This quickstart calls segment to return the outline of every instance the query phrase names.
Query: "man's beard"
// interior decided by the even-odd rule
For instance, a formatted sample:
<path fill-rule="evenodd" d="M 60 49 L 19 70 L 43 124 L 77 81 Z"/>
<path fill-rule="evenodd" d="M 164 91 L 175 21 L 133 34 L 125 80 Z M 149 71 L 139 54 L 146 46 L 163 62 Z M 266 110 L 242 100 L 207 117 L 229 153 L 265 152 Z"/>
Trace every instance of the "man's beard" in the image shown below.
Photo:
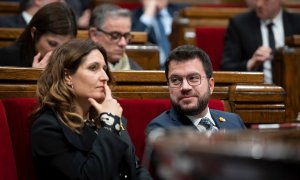
<path fill-rule="evenodd" d="M 197 101 L 197 105 L 195 107 L 189 108 L 182 108 L 179 103 L 178 103 L 171 99 L 171 102 L 174 109 L 178 112 L 185 115 L 194 116 L 199 114 L 204 111 L 207 106 L 208 106 L 208 102 L 210 98 L 210 90 L 208 87 L 208 91 L 203 95 L 204 96 L 198 97 Z"/>

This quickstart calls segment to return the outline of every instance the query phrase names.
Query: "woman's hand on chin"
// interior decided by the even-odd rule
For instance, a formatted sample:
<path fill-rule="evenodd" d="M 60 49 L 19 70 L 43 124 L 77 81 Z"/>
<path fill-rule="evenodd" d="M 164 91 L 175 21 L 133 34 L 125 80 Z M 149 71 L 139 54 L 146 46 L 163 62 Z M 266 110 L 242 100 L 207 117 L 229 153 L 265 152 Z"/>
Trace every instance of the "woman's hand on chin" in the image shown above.
<path fill-rule="evenodd" d="M 32 67 L 37 68 L 45 68 L 47 65 L 49 61 L 49 59 L 50 55 L 51 57 L 52 51 L 48 51 L 50 52 L 47 52 L 45 56 L 41 59 L 40 59 L 41 57 L 41 55 L 40 51 L 37 55 L 35 55 L 33 60 Z"/>
<path fill-rule="evenodd" d="M 122 112 L 123 110 L 119 103 L 118 104 L 117 100 L 112 97 L 111 92 L 111 91 L 108 85 L 105 85 L 106 96 L 104 100 L 101 104 L 96 101 L 95 99 L 91 98 L 88 99 L 93 107 L 97 110 L 99 114 L 106 112 L 106 113 L 110 113 L 119 117 L 123 116 L 122 115 Z"/>

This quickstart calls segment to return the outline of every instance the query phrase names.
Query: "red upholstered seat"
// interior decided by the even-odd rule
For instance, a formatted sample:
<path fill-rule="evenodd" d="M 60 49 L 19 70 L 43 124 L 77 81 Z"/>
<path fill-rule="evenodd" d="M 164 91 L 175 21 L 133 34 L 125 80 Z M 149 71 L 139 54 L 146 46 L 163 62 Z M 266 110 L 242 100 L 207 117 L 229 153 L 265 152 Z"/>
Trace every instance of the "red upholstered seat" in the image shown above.
<path fill-rule="evenodd" d="M 132 10 L 143 6 L 142 5 L 140 2 L 130 2 L 132 3 L 128 2 L 120 2 L 116 4 L 122 8 L 125 8 L 129 10 Z"/>
<path fill-rule="evenodd" d="M 128 120 L 127 127 L 130 136 L 132 141 L 135 146 L 136 153 L 138 157 L 142 160 L 144 151 L 146 135 L 145 130 L 148 123 L 157 116 L 166 110 L 171 108 L 171 104 L 169 99 L 118 99 L 119 102 L 123 108 L 123 116 Z M 222 100 L 211 99 L 209 102 L 209 107 L 213 109 L 224 110 L 224 104 Z"/>
<path fill-rule="evenodd" d="M 7 118 L 9 125 L 14 151 L 15 156 L 18 175 L 20 180 L 32 180 L 36 179 L 34 172 L 32 157 L 30 147 L 30 129 L 31 125 L 29 120 L 29 116 L 35 107 L 37 103 L 36 98 L 6 98 L 1 100 L 2 101 L 7 113 Z M 118 100 L 123 108 L 123 115 L 127 118 L 128 122 L 127 126 L 129 134 L 134 144 L 136 149 L 136 153 L 141 160 L 144 152 L 145 140 L 145 129 L 148 123 L 154 118 L 164 111 L 171 108 L 171 104 L 169 99 L 120 99 Z M 215 109 L 224 110 L 224 106 L 223 101 L 213 99 L 209 101 L 209 108 Z M 1 116 L 1 112 L 0 110 L 0 118 Z M 1 129 L 0 133 L 2 133 Z"/>
<path fill-rule="evenodd" d="M 3 180 L 16 180 L 18 179 L 17 174 L 15 159 L 12 144 L 9 130 L 7 122 L 6 114 L 5 109 L 2 103 L 2 101 L 0 101 L 0 179 Z"/>
<path fill-rule="evenodd" d="M 213 66 L 213 70 L 216 71 L 220 69 L 220 64 L 221 62 L 224 45 L 224 40 L 226 29 L 226 27 L 198 27 L 195 29 L 196 33 L 196 40 L 197 46 L 204 50 L 209 56 L 211 60 Z"/>
<path fill-rule="evenodd" d="M 31 125 L 29 120 L 29 116 L 32 111 L 35 107 L 36 103 L 36 99 L 32 98 L 6 98 L 1 100 L 2 101 L 7 113 L 7 118 L 12 139 L 17 168 L 18 176 L 20 180 L 32 180 L 36 179 L 35 176 L 33 164 L 32 156 L 30 148 L 30 129 Z"/>
<path fill-rule="evenodd" d="M 171 104 L 169 99 L 120 99 L 118 100 L 121 105 L 123 109 L 123 116 L 128 120 L 127 123 L 127 129 L 131 138 L 132 141 L 135 146 L 136 153 L 138 157 L 142 160 L 144 150 L 145 142 L 145 129 L 148 123 L 154 118 L 164 111 L 171 108 Z"/>

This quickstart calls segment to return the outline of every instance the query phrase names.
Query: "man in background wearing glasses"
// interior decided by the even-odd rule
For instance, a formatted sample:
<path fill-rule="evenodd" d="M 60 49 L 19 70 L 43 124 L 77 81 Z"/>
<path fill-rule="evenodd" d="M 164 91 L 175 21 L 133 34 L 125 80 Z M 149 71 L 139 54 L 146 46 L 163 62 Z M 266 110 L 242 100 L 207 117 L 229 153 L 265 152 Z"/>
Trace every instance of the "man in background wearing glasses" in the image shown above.
<path fill-rule="evenodd" d="M 129 10 L 120 8 L 118 6 L 111 4 L 104 4 L 99 6 L 98 6 L 93 10 L 90 21 L 89 35 L 91 40 L 95 42 L 106 50 L 109 63 L 109 68 L 112 70 L 142 70 L 142 68 L 134 61 L 128 58 L 127 54 L 125 52 L 127 45 L 133 37 L 131 33 L 131 19 Z"/>
<path fill-rule="evenodd" d="M 208 102 L 214 89 L 214 78 L 212 77 L 213 71 L 211 62 L 207 54 L 203 50 L 191 45 L 183 45 L 174 49 L 166 59 L 165 67 L 166 67 L 165 71 L 172 107 L 170 110 L 164 112 L 149 123 L 147 129 L 147 135 L 153 130 L 157 128 L 170 129 L 185 126 L 191 127 L 197 130 L 206 132 L 217 131 L 221 129 L 235 130 L 244 129 L 245 126 L 241 118 L 236 114 L 217 110 L 209 109 Z"/>

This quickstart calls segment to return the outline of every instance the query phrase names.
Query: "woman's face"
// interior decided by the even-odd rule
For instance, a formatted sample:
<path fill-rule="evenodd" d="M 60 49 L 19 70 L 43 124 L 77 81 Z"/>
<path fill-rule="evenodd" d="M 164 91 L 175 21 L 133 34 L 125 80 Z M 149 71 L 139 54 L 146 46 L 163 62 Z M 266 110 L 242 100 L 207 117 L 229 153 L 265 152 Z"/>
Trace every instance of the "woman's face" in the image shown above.
<path fill-rule="evenodd" d="M 45 57 L 43 56 L 48 52 L 53 50 L 58 46 L 70 40 L 71 40 L 72 36 L 70 35 L 59 35 L 51 33 L 45 33 L 47 34 L 43 34 L 36 43 L 35 45 L 36 47 L 37 53 L 39 52 L 41 53 L 41 57 Z"/>
<path fill-rule="evenodd" d="M 107 68 L 107 66 L 104 60 L 103 56 L 99 50 L 95 49 L 96 50 L 92 50 L 83 60 L 83 63 L 79 66 L 75 74 L 69 76 L 69 82 L 73 87 L 74 90 L 77 97 L 77 101 L 78 103 L 83 102 L 87 102 L 88 97 L 89 98 L 93 98 L 97 101 L 101 103 L 105 98 L 105 86 L 107 82 L 109 79 L 105 71 Z"/>

